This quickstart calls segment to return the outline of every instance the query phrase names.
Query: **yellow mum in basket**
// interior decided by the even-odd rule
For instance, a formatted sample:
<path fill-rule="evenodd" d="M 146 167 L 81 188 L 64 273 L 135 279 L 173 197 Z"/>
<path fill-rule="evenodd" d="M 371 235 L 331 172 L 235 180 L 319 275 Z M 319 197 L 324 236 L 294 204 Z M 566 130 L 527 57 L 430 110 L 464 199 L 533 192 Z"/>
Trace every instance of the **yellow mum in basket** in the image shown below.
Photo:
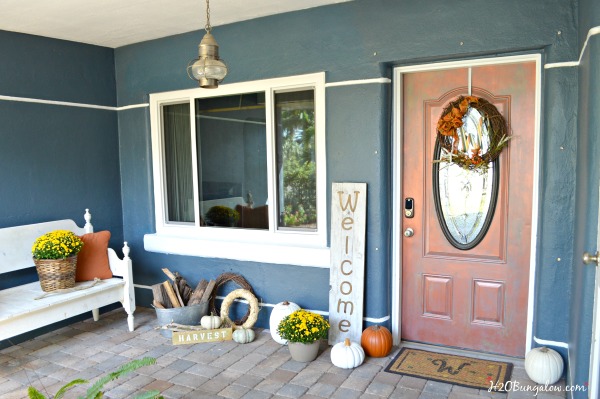
<path fill-rule="evenodd" d="M 38 237 L 35 241 L 32 248 L 32 254 L 35 259 L 64 259 L 78 254 L 83 246 L 83 241 L 76 235 L 72 232 L 67 230 L 55 230 Z"/>

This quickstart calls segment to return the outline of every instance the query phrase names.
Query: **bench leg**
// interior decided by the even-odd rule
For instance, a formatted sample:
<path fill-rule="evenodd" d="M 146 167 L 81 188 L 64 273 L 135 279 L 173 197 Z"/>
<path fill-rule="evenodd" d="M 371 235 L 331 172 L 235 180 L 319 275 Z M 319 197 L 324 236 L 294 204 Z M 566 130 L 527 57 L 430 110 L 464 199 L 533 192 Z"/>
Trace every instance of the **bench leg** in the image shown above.
<path fill-rule="evenodd" d="M 96 309 L 92 309 L 92 312 L 94 321 L 98 321 L 99 319 L 99 310 L 97 307 Z"/>
<path fill-rule="evenodd" d="M 129 331 L 132 332 L 134 331 L 134 317 L 132 313 L 129 314 L 127 319 L 128 323 Z"/>

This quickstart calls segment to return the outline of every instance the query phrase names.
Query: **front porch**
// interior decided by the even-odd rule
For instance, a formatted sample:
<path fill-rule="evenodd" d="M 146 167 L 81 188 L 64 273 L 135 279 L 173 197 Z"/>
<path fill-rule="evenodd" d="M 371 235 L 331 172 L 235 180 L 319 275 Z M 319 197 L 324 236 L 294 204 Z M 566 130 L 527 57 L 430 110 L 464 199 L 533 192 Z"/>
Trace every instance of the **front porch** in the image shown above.
<path fill-rule="evenodd" d="M 319 357 L 311 363 L 301 363 L 291 360 L 287 347 L 277 344 L 266 330 L 257 329 L 257 337 L 254 342 L 242 345 L 231 341 L 174 346 L 156 330 L 156 315 L 151 309 L 139 307 L 136 312 L 136 330 L 128 333 L 122 310 L 116 310 L 102 315 L 98 322 L 89 319 L 7 348 L 0 351 L 0 396 L 4 399 L 16 399 L 27 398 L 27 387 L 33 385 L 47 396 L 55 393 L 62 385 L 76 378 L 94 380 L 133 359 L 149 356 L 157 359 L 156 364 L 142 368 L 109 384 L 105 391 L 107 398 L 123 399 L 144 391 L 158 389 L 165 398 L 370 398 L 442 399 L 506 398 L 510 399 L 535 398 L 535 391 L 525 392 L 523 387 L 536 385 L 528 379 L 521 360 L 511 359 L 514 364 L 512 379 L 522 389 L 506 393 L 495 393 L 385 372 L 384 368 L 398 352 L 397 347 L 385 358 L 367 358 L 364 364 L 355 369 L 346 370 L 335 367 L 330 360 L 330 348 L 323 343 Z M 556 399 L 565 397 L 565 385 L 563 379 L 556 385 L 561 392 L 540 391 L 536 398 Z M 81 395 L 90 386 L 86 384 L 70 391 L 67 397 Z"/>

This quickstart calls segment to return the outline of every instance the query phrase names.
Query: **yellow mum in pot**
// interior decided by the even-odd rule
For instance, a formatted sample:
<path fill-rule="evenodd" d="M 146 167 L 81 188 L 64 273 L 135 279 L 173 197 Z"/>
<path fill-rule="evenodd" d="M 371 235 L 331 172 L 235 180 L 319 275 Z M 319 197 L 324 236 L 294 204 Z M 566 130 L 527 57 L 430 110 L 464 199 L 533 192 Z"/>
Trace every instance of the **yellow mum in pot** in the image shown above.
<path fill-rule="evenodd" d="M 290 342 L 306 343 L 310 343 L 326 337 L 330 326 L 328 322 L 319 314 L 302 309 L 294 312 L 282 319 L 278 326 L 277 331 L 282 338 Z"/>

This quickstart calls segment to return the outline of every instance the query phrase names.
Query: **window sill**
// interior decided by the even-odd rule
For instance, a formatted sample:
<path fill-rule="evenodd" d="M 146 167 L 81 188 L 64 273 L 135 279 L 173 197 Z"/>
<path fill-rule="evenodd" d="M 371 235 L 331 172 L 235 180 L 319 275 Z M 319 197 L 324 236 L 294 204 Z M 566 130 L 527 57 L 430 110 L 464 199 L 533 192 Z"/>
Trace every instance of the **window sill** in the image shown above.
<path fill-rule="evenodd" d="M 326 268 L 330 268 L 330 247 L 320 247 L 285 245 L 232 241 L 213 240 L 160 234 L 145 234 L 144 239 L 144 250 L 151 252 L 213 258 L 218 258 L 257 262 Z"/>

